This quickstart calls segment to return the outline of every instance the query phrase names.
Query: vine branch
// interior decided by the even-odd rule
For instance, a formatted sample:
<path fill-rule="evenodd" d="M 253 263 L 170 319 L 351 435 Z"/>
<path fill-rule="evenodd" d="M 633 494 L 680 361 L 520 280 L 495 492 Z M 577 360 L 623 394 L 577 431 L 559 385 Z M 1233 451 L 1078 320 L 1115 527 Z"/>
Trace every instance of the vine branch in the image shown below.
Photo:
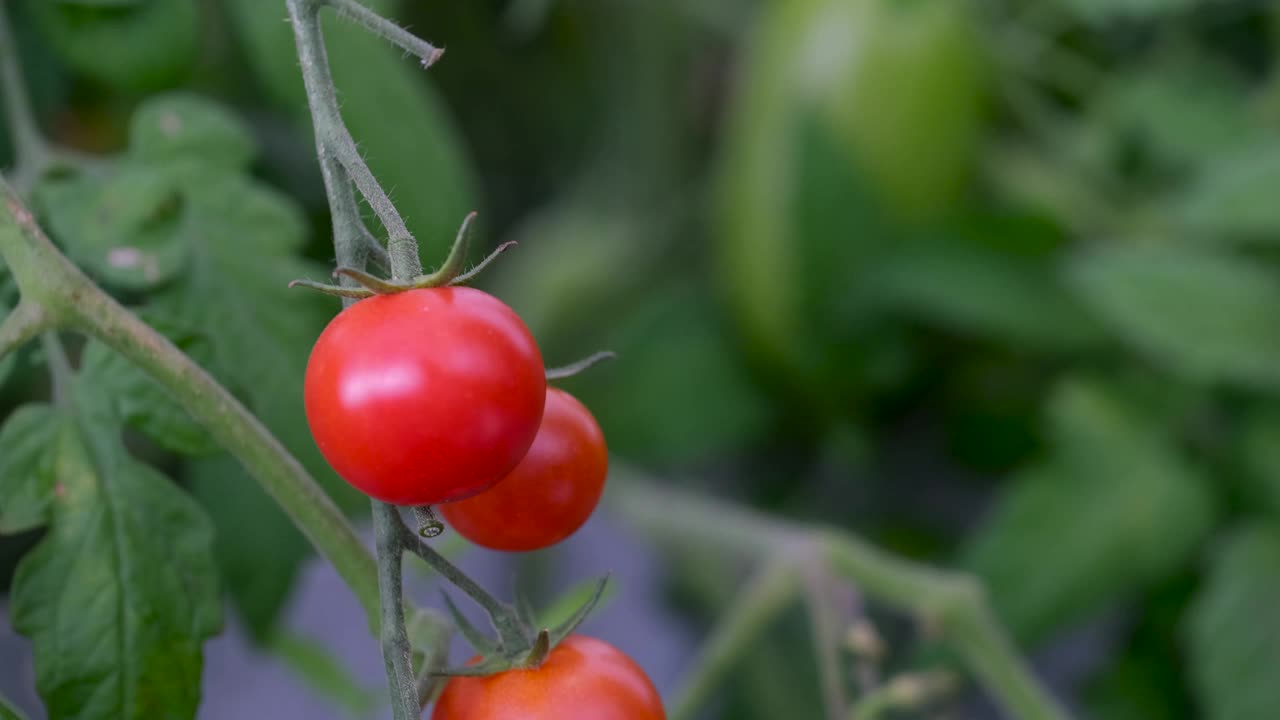
<path fill-rule="evenodd" d="M 1026 720 L 1066 720 L 1067 713 L 1031 673 L 990 611 L 982 586 L 967 574 L 940 570 L 892 556 L 840 530 L 792 524 L 719 501 L 699 496 L 668 486 L 659 487 L 635 473 L 614 472 L 607 496 L 617 513 L 655 536 L 750 556 L 767 555 L 779 547 L 796 547 L 801 554 L 829 564 L 832 571 L 852 581 L 865 595 L 938 621 L 942 630 L 977 679 L 1010 716 Z M 735 644 L 755 630 L 755 625 L 744 623 L 723 631 L 731 637 L 715 639 L 719 644 Z"/>

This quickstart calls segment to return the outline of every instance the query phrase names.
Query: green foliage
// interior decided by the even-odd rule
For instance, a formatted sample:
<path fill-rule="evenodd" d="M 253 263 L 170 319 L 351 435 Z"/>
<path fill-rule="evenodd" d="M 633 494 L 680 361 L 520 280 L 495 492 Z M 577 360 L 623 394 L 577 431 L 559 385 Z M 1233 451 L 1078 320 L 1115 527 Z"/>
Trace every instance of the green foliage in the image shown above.
<path fill-rule="evenodd" d="M 212 550 L 213 528 L 203 510 L 163 475 L 129 456 L 119 441 L 121 426 L 111 413 L 78 398 L 75 406 L 41 413 L 57 439 L 44 447 L 50 457 L 34 467 L 46 496 L 49 533 L 21 562 L 13 581 L 11 619 L 16 630 L 30 638 L 36 654 L 37 685 L 52 718 L 118 718 L 193 717 L 200 697 L 201 642 L 221 629 L 221 605 Z M 6 476 L 4 488 L 11 488 L 13 478 Z M 29 414 L 24 425 L 38 419 Z"/>
<path fill-rule="evenodd" d="M 342 104 L 344 120 L 371 169 L 403 213 L 410 230 L 418 238 L 425 267 L 431 267 L 444 257 L 462 218 L 475 207 L 475 184 L 462 141 L 442 101 L 421 78 L 422 69 L 367 30 L 329 15 L 324 22 L 328 58 Z M 283 3 L 236 0 L 227 4 L 255 74 L 271 98 L 294 116 L 303 127 L 311 127 L 292 29 L 284 19 Z M 391 2 L 365 3 L 386 14 Z"/>
<path fill-rule="evenodd" d="M 34 404 L 21 407 L 11 413 L 0 430 L 0 499 L 0 533 L 12 534 L 44 526 L 48 521 L 50 503 L 53 497 L 56 443 L 61 433 L 61 422 L 56 412 L 48 405 Z"/>
<path fill-rule="evenodd" d="M 1215 499 L 1205 477 L 1180 453 L 1158 421 L 1111 386 L 1075 380 L 1061 386 L 1051 400 L 1052 450 L 1044 462 L 1022 473 L 1009 488 L 965 551 L 965 562 L 987 582 L 1000 615 L 1021 636 L 1034 639 L 1059 624 L 1099 608 L 1102 603 L 1129 596 L 1185 565 L 1213 525 Z"/>
<path fill-rule="evenodd" d="M 193 63 L 199 46 L 199 14 L 195 0 L 138 0 L 127 2 L 83 2 L 33 0 L 27 4 L 45 38 L 72 69 L 111 89 L 134 92 L 152 90 L 169 86 L 181 79 Z"/>
<path fill-rule="evenodd" d="M 1280 601 L 1280 530 L 1270 524 L 1253 524 L 1240 527 L 1225 539 L 1215 554 L 1212 567 L 1188 614 L 1186 626 L 1193 685 L 1205 717 L 1214 720 L 1260 720 L 1274 716 L 1276 705 L 1280 700 L 1280 686 L 1275 681 L 1275 668 L 1280 661 L 1280 628 L 1274 611 Z"/>
<path fill-rule="evenodd" d="M 1267 190 L 1280 183 L 1280 140 L 1272 140 L 1215 157 L 1175 206 L 1179 221 L 1191 232 L 1212 238 L 1256 240 L 1274 243 L 1280 235 L 1280 208 Z"/>
<path fill-rule="evenodd" d="M 1180 247 L 1145 245 L 1118 245 L 1096 248 L 1076 260 L 1070 275 L 1081 297 L 1120 338 L 1171 371 L 1191 381 L 1226 382 L 1267 389 L 1280 385 L 1280 366 L 1274 361 L 1280 351 L 1280 331 L 1260 309 L 1280 305 L 1280 279 L 1265 267 L 1242 256 Z"/>
<path fill-rule="evenodd" d="M 363 686 L 351 673 L 340 659 L 336 657 L 326 646 L 302 635 L 283 632 L 275 635 L 269 645 L 270 651 L 311 688 L 319 694 L 331 700 L 351 718 L 367 718 L 384 703 L 382 690 Z"/>

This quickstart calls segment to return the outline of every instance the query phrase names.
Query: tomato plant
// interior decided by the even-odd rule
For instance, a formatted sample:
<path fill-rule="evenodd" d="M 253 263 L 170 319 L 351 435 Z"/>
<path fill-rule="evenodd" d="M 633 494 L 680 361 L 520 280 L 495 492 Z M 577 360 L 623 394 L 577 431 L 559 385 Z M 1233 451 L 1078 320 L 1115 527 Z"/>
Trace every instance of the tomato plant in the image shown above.
<path fill-rule="evenodd" d="M 568 537 L 586 521 L 600 500 L 606 478 L 608 459 L 604 436 L 591 412 L 568 392 L 548 387 L 541 426 L 529 451 L 512 472 L 488 490 L 466 499 L 444 505 L 439 510 L 457 532 L 473 542 L 492 549 L 512 551 L 531 551 L 552 545 Z"/>
<path fill-rule="evenodd" d="M 662 720 L 665 715 L 658 693 L 649 678 L 633 660 L 614 647 L 600 640 L 574 634 L 555 647 L 539 667 L 532 669 L 518 669 L 484 677 L 455 677 L 448 682 L 434 709 L 432 720 Z"/>
<path fill-rule="evenodd" d="M 431 288 L 369 298 L 356 303 L 335 317 L 316 341 L 308 363 L 305 382 L 305 405 L 308 422 L 320 451 L 340 476 L 369 496 L 397 505 L 426 505 L 460 499 L 484 490 L 510 472 L 530 448 L 541 420 L 546 390 L 545 372 L 538 348 L 527 328 L 509 307 L 487 293 L 468 288 Z"/>

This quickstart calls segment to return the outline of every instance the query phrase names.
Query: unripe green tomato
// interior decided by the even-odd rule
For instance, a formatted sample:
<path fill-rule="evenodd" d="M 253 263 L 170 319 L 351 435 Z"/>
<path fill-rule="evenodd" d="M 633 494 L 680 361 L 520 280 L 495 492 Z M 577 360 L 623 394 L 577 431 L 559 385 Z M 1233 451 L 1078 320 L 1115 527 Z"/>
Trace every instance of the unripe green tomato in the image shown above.
<path fill-rule="evenodd" d="M 858 383 L 848 375 L 865 366 L 870 373 L 893 377 L 900 358 L 867 355 L 896 345 L 896 338 L 871 348 L 871 337 L 881 325 L 869 303 L 858 297 L 858 272 L 869 272 L 878 253 L 909 229 L 926 223 L 954 206 L 971 173 L 978 148 L 985 105 L 987 65 L 970 3 L 963 0 L 793 0 L 764 8 L 742 66 L 728 116 L 718 187 L 717 269 L 735 315 L 753 348 L 769 363 L 810 384 Z"/>
<path fill-rule="evenodd" d="M 52 0 L 36 0 L 27 4 L 41 32 L 62 59 L 76 72 L 112 89 L 136 92 L 171 86 L 180 81 L 193 64 L 199 44 L 197 7 L 194 0 L 136 0 L 128 2 L 60 2 Z"/>

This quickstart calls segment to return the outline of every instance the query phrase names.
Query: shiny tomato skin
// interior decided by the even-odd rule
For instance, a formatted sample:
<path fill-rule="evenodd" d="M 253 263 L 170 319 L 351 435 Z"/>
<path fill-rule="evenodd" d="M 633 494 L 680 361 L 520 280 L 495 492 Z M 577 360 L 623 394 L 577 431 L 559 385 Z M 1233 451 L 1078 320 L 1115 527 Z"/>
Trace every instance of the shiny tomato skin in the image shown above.
<path fill-rule="evenodd" d="M 537 433 L 545 399 L 545 370 L 538 347 L 526 326 L 511 309 L 493 296 L 471 288 L 432 288 L 371 297 L 346 308 L 329 323 L 313 347 L 305 377 L 305 407 L 311 433 L 326 460 L 344 480 L 371 497 L 398 505 L 428 505 L 458 499 L 480 492 L 506 475 L 526 453 Z"/>
<path fill-rule="evenodd" d="M 458 677 L 450 679 L 433 710 L 432 720 L 666 720 L 658 692 L 642 669 L 625 654 L 603 641 L 580 635 L 572 635 L 554 648 L 539 669 L 515 670 L 480 678 Z"/>
<path fill-rule="evenodd" d="M 492 487 L 472 497 L 442 505 L 439 509 L 447 522 L 461 535 L 474 543 L 491 549 L 507 551 L 532 551 L 558 543 L 572 534 L 589 518 L 601 498 L 607 473 L 608 458 L 604 435 L 589 410 L 568 392 L 548 387 L 541 425 L 533 444 L 514 470 Z"/>

